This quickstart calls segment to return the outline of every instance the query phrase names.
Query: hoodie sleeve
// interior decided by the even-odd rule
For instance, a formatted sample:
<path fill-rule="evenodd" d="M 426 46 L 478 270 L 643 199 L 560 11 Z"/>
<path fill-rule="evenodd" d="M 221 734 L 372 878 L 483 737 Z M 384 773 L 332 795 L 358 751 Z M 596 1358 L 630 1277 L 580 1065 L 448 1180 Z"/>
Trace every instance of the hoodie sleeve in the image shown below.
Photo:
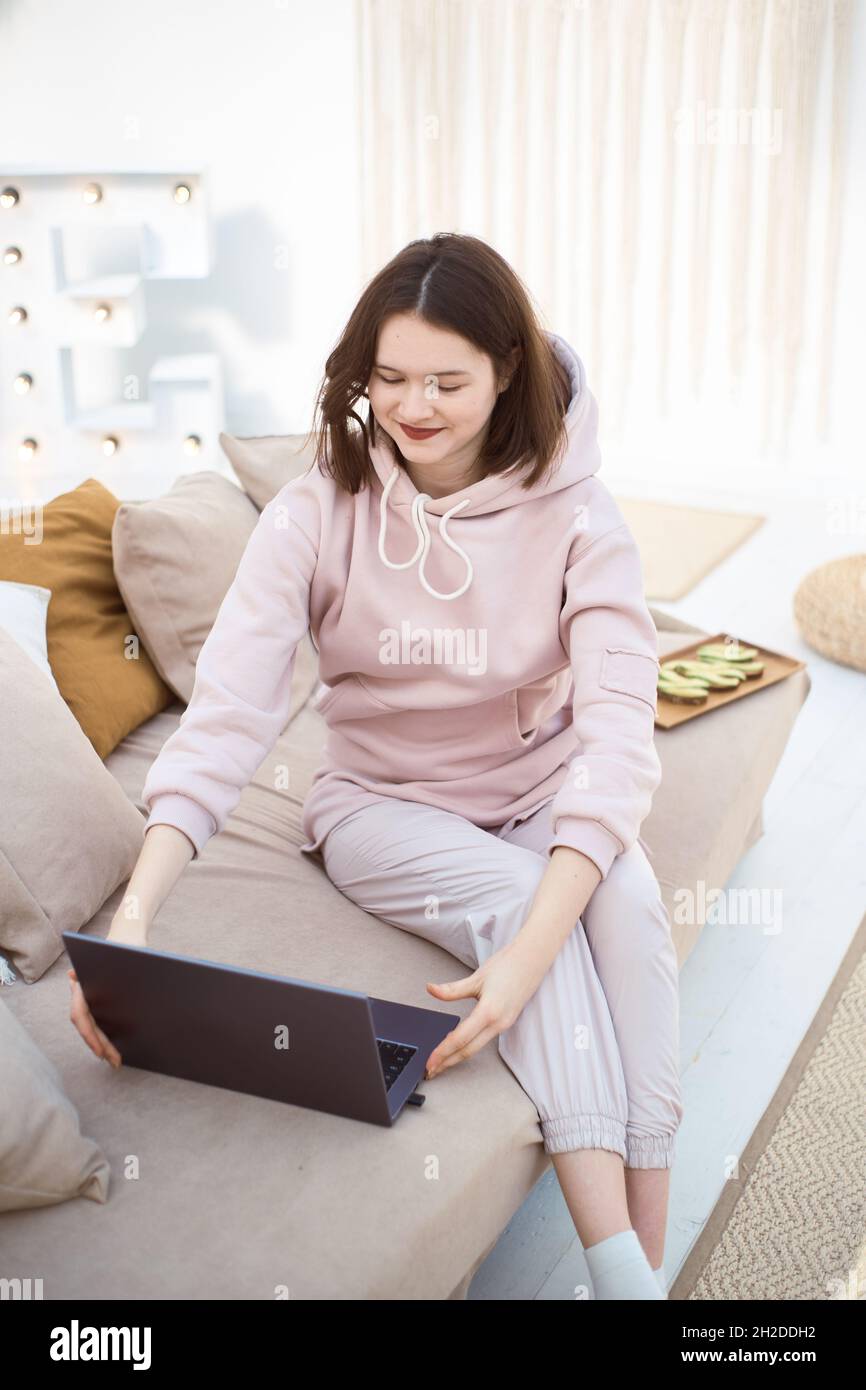
<path fill-rule="evenodd" d="M 223 828 L 247 783 L 251 780 L 287 724 L 290 710 L 295 651 L 309 627 L 309 591 L 318 551 L 291 512 L 290 494 L 285 488 L 265 506 L 248 541 L 237 570 L 197 659 L 193 692 L 176 730 L 165 742 L 147 774 L 140 799 L 150 814 L 143 833 L 156 824 L 172 824 L 192 840 L 197 858 L 208 839 Z"/>
<path fill-rule="evenodd" d="M 566 844 L 592 859 L 605 879 L 615 858 L 633 846 L 661 779 L 661 766 L 654 740 L 659 661 L 657 631 L 646 603 L 639 549 L 627 525 L 621 523 L 573 552 L 565 577 L 560 632 L 564 650 L 569 653 L 573 679 L 573 725 L 579 746 L 552 804 L 553 838 L 549 848 Z"/>

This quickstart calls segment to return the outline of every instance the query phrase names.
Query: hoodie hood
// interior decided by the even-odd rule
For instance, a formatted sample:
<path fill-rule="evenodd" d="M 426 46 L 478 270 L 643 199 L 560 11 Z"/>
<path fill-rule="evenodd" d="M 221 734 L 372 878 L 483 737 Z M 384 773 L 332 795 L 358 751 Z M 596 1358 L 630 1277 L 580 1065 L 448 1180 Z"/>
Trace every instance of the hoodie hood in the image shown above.
<path fill-rule="evenodd" d="M 525 468 L 492 474 L 456 492 L 437 499 L 418 492 L 407 472 L 397 461 L 394 442 L 379 428 L 380 442 L 368 451 L 382 488 L 379 504 L 380 521 L 378 547 L 379 560 L 390 569 L 407 569 L 416 565 L 421 584 L 432 596 L 445 600 L 458 599 L 470 586 L 474 577 L 471 557 L 447 532 L 451 516 L 466 518 L 516 506 L 566 488 L 597 472 L 601 462 L 597 438 L 597 404 L 587 386 L 583 362 L 568 342 L 559 335 L 545 330 L 545 335 L 569 374 L 572 394 L 565 418 L 567 445 L 555 468 L 530 488 L 522 487 Z M 428 581 L 423 570 L 432 541 L 428 520 L 430 516 L 437 517 L 440 541 L 461 556 L 467 569 L 463 584 L 451 593 L 439 593 Z M 408 561 L 397 563 L 388 558 L 386 544 L 389 509 L 410 519 L 419 540 L 415 551 Z"/>

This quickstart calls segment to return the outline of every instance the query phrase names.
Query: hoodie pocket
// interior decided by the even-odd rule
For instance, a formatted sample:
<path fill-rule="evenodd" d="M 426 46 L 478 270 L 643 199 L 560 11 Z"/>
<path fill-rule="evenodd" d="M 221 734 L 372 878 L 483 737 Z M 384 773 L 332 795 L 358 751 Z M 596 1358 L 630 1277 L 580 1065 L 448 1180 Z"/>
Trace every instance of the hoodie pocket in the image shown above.
<path fill-rule="evenodd" d="M 518 689 L 513 689 L 500 698 L 504 703 L 503 721 L 504 737 L 504 749 L 509 750 L 525 746 L 531 742 L 534 731 L 525 734 L 520 731 L 520 715 L 518 701 Z"/>
<path fill-rule="evenodd" d="M 570 668 L 565 667 L 558 671 L 511 691 L 506 697 L 508 736 L 508 748 L 528 747 L 532 744 L 541 726 L 562 708 L 567 699 L 572 680 Z"/>
<path fill-rule="evenodd" d="M 320 683 L 313 700 L 313 708 L 319 713 L 324 713 L 333 703 L 339 692 L 339 686 L 330 687 L 323 683 Z"/>
<path fill-rule="evenodd" d="M 426 750 L 423 757 L 456 764 L 465 759 L 475 760 L 529 747 L 536 736 L 538 691 L 509 690 L 483 701 L 453 706 L 408 707 L 386 706 L 369 688 L 366 682 L 355 675 L 343 678 L 333 686 L 323 686 L 312 705 L 330 727 L 340 726 L 344 735 L 360 721 L 374 721 L 387 717 L 376 738 L 388 740 L 394 749 Z"/>
<path fill-rule="evenodd" d="M 353 689 L 356 693 L 361 690 L 355 677 L 347 676 L 337 681 L 332 687 L 323 683 L 314 702 L 314 708 L 318 714 L 324 715 L 333 710 L 337 703 L 348 699 Z"/>
<path fill-rule="evenodd" d="M 646 653 L 631 649 L 615 648 L 604 648 L 600 684 L 603 688 L 632 696 L 643 701 L 656 713 L 657 707 L 658 659 Z"/>

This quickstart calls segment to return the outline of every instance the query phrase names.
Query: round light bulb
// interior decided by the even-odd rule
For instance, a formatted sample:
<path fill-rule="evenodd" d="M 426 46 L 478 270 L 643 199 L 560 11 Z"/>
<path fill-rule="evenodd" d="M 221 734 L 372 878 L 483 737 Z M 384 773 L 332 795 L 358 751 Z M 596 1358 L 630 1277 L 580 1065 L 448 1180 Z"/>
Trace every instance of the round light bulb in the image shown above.
<path fill-rule="evenodd" d="M 189 455 L 194 455 L 200 452 L 202 442 L 199 436 L 192 434 L 185 438 L 183 445 L 184 452 Z"/>
<path fill-rule="evenodd" d="M 180 204 L 187 203 L 191 198 L 191 188 L 187 185 L 182 183 L 176 185 L 173 192 L 174 201 Z"/>
<path fill-rule="evenodd" d="M 15 206 L 19 200 L 19 195 L 17 190 L 13 187 L 7 186 L 0 193 L 0 207 L 5 208 L 9 208 Z"/>
<path fill-rule="evenodd" d="M 33 379 L 29 374 L 23 373 L 17 376 L 14 381 L 13 386 L 14 391 L 20 395 L 24 395 L 28 393 L 33 384 Z"/>
<path fill-rule="evenodd" d="M 111 307 L 105 304 L 101 304 L 94 309 L 93 317 L 95 321 L 100 323 L 108 320 L 111 316 Z"/>
<path fill-rule="evenodd" d="M 16 325 L 25 321 L 28 317 L 26 309 L 21 306 L 15 306 L 10 311 L 8 317 L 8 322 L 12 325 Z"/>
<path fill-rule="evenodd" d="M 28 438 L 21 442 L 18 449 L 18 457 L 20 462 L 27 462 L 31 460 L 35 453 L 38 447 L 36 440 Z"/>
<path fill-rule="evenodd" d="M 91 183 L 84 188 L 82 196 L 84 202 L 89 205 L 96 204 L 103 200 L 103 191 L 100 185 L 96 183 Z"/>
<path fill-rule="evenodd" d="M 105 436 L 102 441 L 102 451 L 106 456 L 110 456 L 114 455 L 119 447 L 119 442 L 115 436 Z"/>
<path fill-rule="evenodd" d="M 4 252 L 4 263 L 10 265 L 19 262 L 22 258 L 22 254 L 19 248 L 14 246 L 9 246 Z"/>

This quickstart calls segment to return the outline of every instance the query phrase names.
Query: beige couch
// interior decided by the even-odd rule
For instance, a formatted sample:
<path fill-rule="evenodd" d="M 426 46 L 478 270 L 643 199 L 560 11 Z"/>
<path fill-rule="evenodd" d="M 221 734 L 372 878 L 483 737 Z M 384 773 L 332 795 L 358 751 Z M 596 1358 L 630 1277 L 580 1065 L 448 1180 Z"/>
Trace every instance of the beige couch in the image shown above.
<path fill-rule="evenodd" d="M 69 1021 L 68 955 L 64 952 L 37 982 L 3 987 L 1 996 L 53 1064 L 80 1116 L 82 1133 L 95 1139 L 110 1162 L 111 1180 L 107 1203 L 81 1199 L 0 1215 L 0 1277 L 42 1278 L 45 1299 L 272 1299 L 280 1286 L 299 1299 L 464 1298 L 473 1274 L 547 1167 L 536 1109 L 492 1045 L 427 1086 L 424 1107 L 407 1109 L 391 1129 L 130 1068 L 116 1072 L 90 1054 Z M 425 981 L 459 978 L 465 967 L 441 949 L 362 912 L 335 889 L 321 868 L 298 854 L 301 808 L 322 748 L 324 724 L 309 700 L 296 714 L 248 788 L 225 829 L 186 870 L 157 917 L 150 942 L 157 948 L 297 976 L 430 1007 Z M 811 683 L 803 669 L 783 682 L 671 731 L 656 731 L 664 777 L 642 831 L 673 920 L 676 889 L 723 886 L 746 848 L 760 835 L 762 800 Z M 184 710 L 179 700 L 126 737 L 105 764 L 136 805 L 148 767 Z M 701 633 L 653 608 L 662 656 Z M 123 884 L 82 930 L 104 937 L 123 892 Z M 681 964 L 696 942 L 702 924 L 673 924 Z M 275 765 L 289 764 L 291 791 L 276 791 Z M 464 999 L 448 1006 L 465 1017 L 474 1001 Z M 132 1155 L 139 1175 L 127 1176 Z"/>

